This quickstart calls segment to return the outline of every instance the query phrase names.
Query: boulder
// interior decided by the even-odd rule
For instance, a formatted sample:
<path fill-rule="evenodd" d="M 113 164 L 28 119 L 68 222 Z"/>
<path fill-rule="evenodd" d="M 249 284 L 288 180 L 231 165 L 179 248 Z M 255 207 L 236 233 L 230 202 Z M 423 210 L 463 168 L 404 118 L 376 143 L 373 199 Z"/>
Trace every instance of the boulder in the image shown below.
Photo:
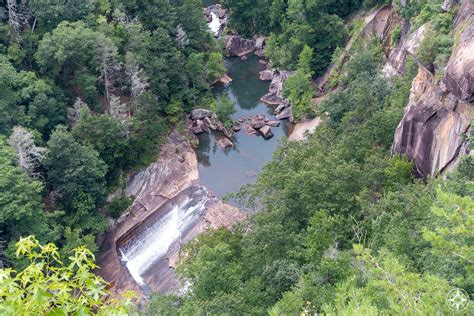
<path fill-rule="evenodd" d="M 255 38 L 255 50 L 263 50 L 266 39 L 264 36 L 260 36 Z"/>
<path fill-rule="evenodd" d="M 202 133 L 203 131 L 201 127 L 199 126 L 193 126 L 189 128 L 189 131 L 192 133 L 197 135 L 198 134 Z"/>
<path fill-rule="evenodd" d="M 191 134 L 190 137 L 190 143 L 192 147 L 197 148 L 199 145 L 199 139 L 195 134 Z"/>
<path fill-rule="evenodd" d="M 251 126 L 255 129 L 260 129 L 265 126 L 265 122 L 262 120 L 255 120 L 251 122 Z"/>
<path fill-rule="evenodd" d="M 241 57 L 248 54 L 253 52 L 255 49 L 255 42 L 252 40 L 246 39 L 236 35 L 230 35 L 224 37 L 224 46 L 228 56 L 236 56 Z"/>
<path fill-rule="evenodd" d="M 262 127 L 259 131 L 265 139 L 269 139 L 269 138 L 273 137 L 273 134 L 269 126 L 267 125 L 266 125 Z"/>
<path fill-rule="evenodd" d="M 216 124 L 216 130 L 220 132 L 224 132 L 225 128 L 224 124 L 220 121 L 219 120 Z"/>
<path fill-rule="evenodd" d="M 276 116 L 277 119 L 281 120 L 285 119 L 289 119 L 293 116 L 292 115 L 291 107 L 287 107 L 278 114 Z"/>
<path fill-rule="evenodd" d="M 210 134 L 211 131 L 209 127 L 201 120 L 196 120 L 196 126 L 202 130 L 202 131 L 208 133 L 206 134 Z"/>
<path fill-rule="evenodd" d="M 231 140 L 225 137 L 218 139 L 217 142 L 220 146 L 224 149 L 230 148 L 234 146 Z"/>
<path fill-rule="evenodd" d="M 242 55 L 241 58 L 241 60 L 246 61 L 248 58 L 248 56 L 246 55 Z"/>
<path fill-rule="evenodd" d="M 245 127 L 245 131 L 247 135 L 256 135 L 257 133 L 257 131 L 250 125 L 246 125 Z"/>
<path fill-rule="evenodd" d="M 259 57 L 263 57 L 265 56 L 265 52 L 262 48 L 261 50 L 257 50 L 253 53 L 257 56 Z"/>
<path fill-rule="evenodd" d="M 239 125 L 234 125 L 232 128 L 234 132 L 239 132 L 241 130 L 241 126 Z"/>
<path fill-rule="evenodd" d="M 202 120 L 206 117 L 211 117 L 213 113 L 212 112 L 212 111 L 205 109 L 196 109 L 191 112 L 191 118 L 194 120 Z"/>
<path fill-rule="evenodd" d="M 219 83 L 220 83 L 226 86 L 227 85 L 231 82 L 232 82 L 232 78 L 227 74 L 224 74 L 224 75 L 215 81 L 214 84 Z"/>
<path fill-rule="evenodd" d="M 259 65 L 260 64 L 265 66 L 268 65 L 268 61 L 264 59 L 260 59 L 259 61 Z"/>
<path fill-rule="evenodd" d="M 205 117 L 203 121 L 206 126 L 213 130 L 216 130 L 216 123 L 215 125 L 209 117 Z"/>
<path fill-rule="evenodd" d="M 280 125 L 280 121 L 274 120 L 272 121 L 270 121 L 266 122 L 266 125 L 273 127 L 278 127 Z"/>
<path fill-rule="evenodd" d="M 287 106 L 287 104 L 285 103 L 281 103 L 283 104 L 279 104 L 276 108 L 275 107 L 274 114 L 277 114 L 284 110 Z"/>
<path fill-rule="evenodd" d="M 287 78 L 293 74 L 293 72 L 287 71 L 281 71 L 275 72 L 273 74 L 272 80 L 269 87 L 269 92 L 262 97 L 261 96 L 261 101 L 271 105 L 278 105 L 282 104 L 286 102 L 283 97 L 283 84 L 287 79 Z"/>
<path fill-rule="evenodd" d="M 246 176 L 250 178 L 253 177 L 255 177 L 257 174 L 257 172 L 253 170 L 249 170 L 247 171 L 246 172 Z"/>
<path fill-rule="evenodd" d="M 234 134 L 233 130 L 228 128 L 224 128 L 224 131 L 223 132 L 226 137 L 231 138 Z"/>
<path fill-rule="evenodd" d="M 260 71 L 259 75 L 259 79 L 263 81 L 271 81 L 273 76 L 273 72 L 272 71 L 267 69 L 267 70 Z"/>
<path fill-rule="evenodd" d="M 261 114 L 257 114 L 259 115 L 256 115 L 256 119 L 259 120 L 264 120 L 265 118 L 265 116 Z"/>

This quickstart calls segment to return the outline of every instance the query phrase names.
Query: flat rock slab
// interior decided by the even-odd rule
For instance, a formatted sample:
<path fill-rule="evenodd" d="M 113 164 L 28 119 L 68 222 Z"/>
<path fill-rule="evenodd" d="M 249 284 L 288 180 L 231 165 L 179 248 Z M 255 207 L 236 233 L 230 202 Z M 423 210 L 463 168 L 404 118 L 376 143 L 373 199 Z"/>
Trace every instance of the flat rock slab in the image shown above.
<path fill-rule="evenodd" d="M 301 141 L 305 139 L 305 133 L 307 132 L 311 134 L 315 131 L 316 127 L 320 124 L 321 120 L 319 116 L 309 121 L 298 123 L 295 126 L 292 132 L 288 138 L 291 141 Z"/>

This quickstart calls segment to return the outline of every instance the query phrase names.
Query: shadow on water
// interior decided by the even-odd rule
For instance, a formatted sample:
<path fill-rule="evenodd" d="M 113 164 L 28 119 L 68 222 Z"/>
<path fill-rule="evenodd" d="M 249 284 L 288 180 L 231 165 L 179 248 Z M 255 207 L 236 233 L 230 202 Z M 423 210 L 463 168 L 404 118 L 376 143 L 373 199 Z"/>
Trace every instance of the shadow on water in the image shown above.
<path fill-rule="evenodd" d="M 287 121 L 282 121 L 280 127 L 271 127 L 274 137 L 266 140 L 260 136 L 248 135 L 244 132 L 245 122 L 242 126 L 242 130 L 233 137 L 234 148 L 227 150 L 220 149 L 215 140 L 223 135 L 216 133 L 199 135 L 200 146 L 197 150 L 199 172 L 202 184 L 214 192 L 220 198 L 231 192 L 238 192 L 243 185 L 255 182 L 255 176 L 270 159 L 281 138 L 287 136 L 289 124 Z M 236 112 L 233 116 L 233 120 L 264 113 L 269 119 L 274 120 L 273 112 L 274 108 L 263 103 L 259 99 L 268 91 L 269 83 L 258 79 L 259 72 L 264 67 L 258 63 L 258 57 L 251 55 L 246 62 L 238 58 L 231 58 L 226 61 L 229 75 L 233 80 L 228 87 L 218 86 L 213 90 L 216 95 L 227 93 L 236 106 Z"/>
<path fill-rule="evenodd" d="M 220 1 L 216 0 L 203 0 L 202 3 L 203 3 L 203 7 L 208 7 L 208 6 L 220 3 Z"/>

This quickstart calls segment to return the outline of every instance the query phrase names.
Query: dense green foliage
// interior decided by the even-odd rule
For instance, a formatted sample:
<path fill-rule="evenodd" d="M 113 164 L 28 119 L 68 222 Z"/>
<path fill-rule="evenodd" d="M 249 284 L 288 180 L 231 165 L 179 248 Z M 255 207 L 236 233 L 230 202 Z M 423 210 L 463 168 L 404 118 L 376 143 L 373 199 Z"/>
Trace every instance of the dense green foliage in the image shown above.
<path fill-rule="evenodd" d="M 389 81 L 380 74 L 380 50 L 376 42 L 357 50 L 346 65 L 343 83 L 339 90 L 326 98 L 317 110 L 329 113 L 329 117 L 306 142 L 283 143 L 258 177 L 257 183 L 243 189 L 238 195 L 244 205 L 258 210 L 247 222 L 231 230 L 219 229 L 200 236 L 185 247 L 178 274 L 191 285 L 185 296 L 155 296 L 150 306 L 155 311 L 172 311 L 183 314 L 252 314 L 289 315 L 323 313 L 331 315 L 430 314 L 451 312 L 445 301 L 447 293 L 454 285 L 472 293 L 474 285 L 472 275 L 472 251 L 473 187 L 472 158 L 466 158 L 455 172 L 444 180 L 431 180 L 427 185 L 411 177 L 412 164 L 404 157 L 390 155 L 394 131 L 403 113 L 415 71 L 409 67 L 404 77 Z M 302 55 L 298 72 L 305 68 Z"/>
<path fill-rule="evenodd" d="M 28 2 L 12 1 L 0 1 L 0 145 L 2 153 L 0 224 L 3 240 L 8 244 L 7 255 L 13 265 L 19 262 L 13 254 L 14 244 L 19 237 L 33 232 L 41 242 L 54 242 L 64 249 L 71 249 L 83 243 L 96 250 L 93 239 L 107 227 L 107 216 L 117 217 L 130 206 L 130 200 L 121 194 L 116 200 L 105 204 L 107 194 L 116 189 L 124 174 L 155 159 L 162 141 L 170 129 L 184 118 L 185 111 L 207 105 L 212 98 L 209 86 L 225 72 L 220 47 L 208 30 L 202 11 L 202 3 L 194 0 L 176 2 L 160 1 L 76 1 L 52 1 L 37 0 Z M 230 106 L 221 106 L 220 110 L 226 118 L 231 112 Z M 24 143 L 30 147 L 19 148 Z"/>
<path fill-rule="evenodd" d="M 129 294 L 121 301 L 113 299 L 106 300 L 108 293 L 106 289 L 106 283 L 91 271 L 97 267 L 94 263 L 94 255 L 87 249 L 83 247 L 76 248 L 69 255 L 70 265 L 64 265 L 57 247 L 53 244 L 41 245 L 37 240 L 31 237 L 23 238 L 17 243 L 16 255 L 27 258 L 29 264 L 23 271 L 16 271 L 9 268 L 0 270 L 0 312 L 4 315 L 89 315 L 93 313 L 100 315 L 130 315 L 134 313 L 134 306 L 130 301 L 131 295 Z"/>
<path fill-rule="evenodd" d="M 266 54 L 274 66 L 281 69 L 295 69 L 297 66 L 296 62 L 305 45 L 309 46 L 314 52 L 311 62 L 312 69 L 317 77 L 326 69 L 331 60 L 332 53 L 336 47 L 342 45 L 346 32 L 344 19 L 361 7 L 370 8 L 383 4 L 387 1 L 376 0 L 372 1 L 334 0 L 329 1 L 315 0 L 308 1 L 262 0 L 255 1 L 249 0 L 241 1 L 227 0 L 222 3 L 231 10 L 230 23 L 231 28 L 236 30 L 241 34 L 248 37 L 257 34 L 265 34 L 270 36 L 266 50 Z"/>
<path fill-rule="evenodd" d="M 384 52 L 378 40 L 368 41 L 357 34 L 364 19 L 356 13 L 386 4 L 386 0 L 223 0 L 223 6 L 230 9 L 229 29 L 249 38 L 258 34 L 269 35 L 264 52 L 274 68 L 294 71 L 283 86 L 283 96 L 290 101 L 295 120 L 317 114 L 323 119 L 314 134 L 303 142 L 282 142 L 255 182 L 234 196 L 250 214 L 248 220 L 231 229 L 222 228 L 204 233 L 183 248 L 177 274 L 189 287 L 179 295 L 153 295 L 147 308 L 149 315 L 320 315 L 430 315 L 451 313 L 445 302 L 447 291 L 456 286 L 474 294 L 473 236 L 474 158 L 465 156 L 455 171 L 423 183 L 412 176 L 413 165 L 406 157 L 391 154 L 394 131 L 404 112 L 415 71 L 415 59 L 408 58 L 403 76 L 387 80 L 379 71 Z M 130 207 L 132 199 L 123 194 L 126 174 L 153 161 L 170 129 L 181 125 L 186 113 L 195 108 L 210 107 L 227 127 L 231 127 L 234 105 L 228 97 L 213 98 L 210 87 L 226 72 L 220 44 L 207 29 L 200 0 L 131 0 L 0 0 L 0 314 L 102 315 L 135 313 L 127 297 L 121 302 L 107 296 L 105 282 L 93 274 L 96 237 L 104 232 L 110 220 L 117 218 Z M 418 61 L 440 77 L 457 38 L 452 29 L 453 11 L 440 11 L 441 0 L 410 0 L 404 5 L 394 0 L 394 9 L 416 29 L 426 23 L 427 33 L 416 53 Z M 313 109 L 310 101 L 316 93 L 311 80 L 323 73 L 330 62 L 338 62 L 329 83 L 330 90 Z M 392 46 L 402 38 L 402 27 L 392 29 Z M 350 51 L 341 48 L 350 36 L 354 36 Z"/>

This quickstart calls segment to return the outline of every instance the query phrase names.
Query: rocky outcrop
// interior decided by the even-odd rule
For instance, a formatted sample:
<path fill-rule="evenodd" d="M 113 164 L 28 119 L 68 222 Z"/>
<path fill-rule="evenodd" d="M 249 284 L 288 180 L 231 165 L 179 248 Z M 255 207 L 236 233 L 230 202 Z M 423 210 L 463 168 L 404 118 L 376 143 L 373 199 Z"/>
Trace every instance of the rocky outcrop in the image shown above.
<path fill-rule="evenodd" d="M 273 71 L 271 82 L 269 88 L 269 92 L 262 97 L 261 96 L 261 101 L 271 105 L 275 105 L 288 104 L 288 102 L 284 99 L 283 94 L 283 84 L 293 72 L 289 71 Z"/>
<path fill-rule="evenodd" d="M 473 118 L 473 109 L 472 98 L 473 93 L 474 55 L 474 21 L 470 4 L 462 4 L 455 22 L 455 33 L 459 40 L 454 49 L 445 71 L 445 77 L 440 81 L 422 67 L 413 82 L 409 100 L 404 116 L 396 130 L 393 148 L 393 152 L 406 154 L 414 163 L 416 174 L 425 179 L 430 176 L 434 176 L 453 167 L 462 155 L 469 153 L 467 136 L 470 132 L 470 125 Z"/>
<path fill-rule="evenodd" d="M 407 55 L 416 55 L 416 51 L 419 46 L 425 37 L 427 28 L 427 24 L 425 24 L 413 32 L 409 34 L 402 34 L 399 42 L 397 46 L 391 50 L 388 59 L 384 65 L 382 70 L 385 76 L 390 77 L 397 75 L 403 74 L 406 62 Z"/>
<path fill-rule="evenodd" d="M 96 261 L 101 268 L 96 273 L 109 282 L 109 286 L 112 293 L 120 295 L 129 290 L 133 290 L 142 298 L 147 295 L 147 290 L 158 291 L 166 294 L 177 289 L 181 286 L 174 272 L 174 267 L 179 258 L 181 244 L 195 237 L 208 229 L 223 226 L 230 226 L 239 221 L 245 220 L 245 215 L 236 208 L 221 202 L 197 183 L 199 178 L 196 155 L 189 143 L 183 135 L 172 133 L 167 144 L 163 146 L 158 160 L 143 170 L 131 176 L 127 183 L 126 194 L 135 198 L 130 212 L 126 213 L 113 225 L 109 229 L 99 242 L 100 253 Z M 136 278 L 122 261 L 119 251 L 120 247 L 133 237 L 136 231 L 145 231 L 149 222 L 163 217 L 182 201 L 198 195 L 203 199 L 204 207 L 202 212 L 182 234 L 178 240 L 169 245 L 166 255 L 142 275 L 145 286 L 137 284 Z"/>
<path fill-rule="evenodd" d="M 264 50 L 266 39 L 264 36 L 257 36 L 252 39 L 247 39 L 242 37 L 238 35 L 228 35 L 224 37 L 224 45 L 225 51 L 227 56 L 234 56 L 244 58 L 246 58 L 246 55 L 253 53 L 260 57 L 264 57 Z"/>
<path fill-rule="evenodd" d="M 235 35 L 229 35 L 224 37 L 224 43 L 226 54 L 229 56 L 236 56 L 241 57 L 245 55 L 249 54 L 255 51 L 255 40 L 246 39 L 242 37 Z"/>
<path fill-rule="evenodd" d="M 466 11 L 471 11 L 471 15 L 463 20 L 457 22 L 461 33 L 453 51 L 451 58 L 445 70 L 445 76 L 443 81 L 449 91 L 461 100 L 464 101 L 470 102 L 474 101 L 474 18 L 472 15 L 472 11 L 468 4 L 467 0 L 461 9 L 461 14 Z"/>
<path fill-rule="evenodd" d="M 389 38 L 388 34 L 389 34 L 393 25 L 392 20 L 393 11 L 391 5 L 386 5 L 371 12 L 364 20 L 364 24 L 359 33 L 354 35 L 346 44 L 343 51 L 337 59 L 329 65 L 325 73 L 314 81 L 318 89 L 322 93 L 327 92 L 330 79 L 335 72 L 339 72 L 341 68 L 349 59 L 351 55 L 351 50 L 355 42 L 360 38 L 370 39 L 374 37 L 374 35 L 379 38 L 382 42 L 386 43 Z"/>
<path fill-rule="evenodd" d="M 414 162 L 416 174 L 425 179 L 429 176 L 434 176 L 451 166 L 461 155 L 466 153 L 467 147 L 466 135 L 469 129 L 472 118 L 472 109 L 470 104 L 461 101 L 454 95 L 442 87 L 431 74 L 420 68 L 418 74 L 413 83 L 409 101 L 404 116 L 395 132 L 393 152 L 406 154 Z"/>

